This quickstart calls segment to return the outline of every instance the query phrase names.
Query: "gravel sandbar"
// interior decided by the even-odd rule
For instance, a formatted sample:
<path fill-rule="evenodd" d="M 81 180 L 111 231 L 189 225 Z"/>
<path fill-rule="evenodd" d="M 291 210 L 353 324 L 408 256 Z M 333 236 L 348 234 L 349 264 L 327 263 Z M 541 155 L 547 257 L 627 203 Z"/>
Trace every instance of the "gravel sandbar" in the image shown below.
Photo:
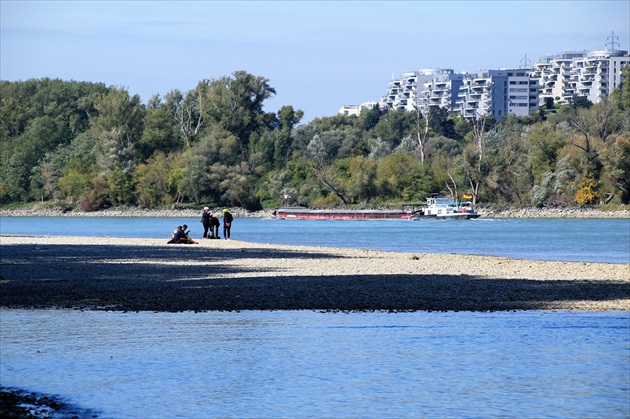
<path fill-rule="evenodd" d="M 329 310 L 352 311 L 388 310 L 395 311 L 487 311 L 510 310 L 630 310 L 630 264 L 537 261 L 469 255 L 415 254 L 364 250 L 258 244 L 234 240 L 203 240 L 193 245 L 168 245 L 165 239 L 138 239 L 99 237 L 0 236 L 0 307 L 25 308 L 74 308 L 98 310 L 154 311 L 263 310 Z"/>

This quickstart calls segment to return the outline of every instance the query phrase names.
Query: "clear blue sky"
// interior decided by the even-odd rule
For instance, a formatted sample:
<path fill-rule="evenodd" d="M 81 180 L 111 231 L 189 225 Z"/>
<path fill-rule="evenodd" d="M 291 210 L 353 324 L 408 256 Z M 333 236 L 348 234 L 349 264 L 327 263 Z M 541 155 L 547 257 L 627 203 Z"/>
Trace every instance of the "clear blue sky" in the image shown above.
<path fill-rule="evenodd" d="M 319 117 L 335 115 L 341 106 L 381 99 L 393 75 L 420 67 L 451 68 L 458 72 L 517 67 L 525 56 L 534 61 L 546 54 L 569 50 L 589 50 L 604 47 L 613 31 L 618 36 L 616 49 L 630 50 L 630 0 L 606 1 L 296 1 L 190 1 L 11 1 L 1 0 L 0 79 L 12 81 L 46 77 L 95 82 L 124 87 L 146 101 L 154 94 L 163 95 L 175 88 L 185 91 L 193 89 L 200 80 L 218 78 L 242 70 L 268 79 L 278 94 L 266 102 L 265 111 L 276 111 L 284 104 L 305 111 L 304 123 Z"/>

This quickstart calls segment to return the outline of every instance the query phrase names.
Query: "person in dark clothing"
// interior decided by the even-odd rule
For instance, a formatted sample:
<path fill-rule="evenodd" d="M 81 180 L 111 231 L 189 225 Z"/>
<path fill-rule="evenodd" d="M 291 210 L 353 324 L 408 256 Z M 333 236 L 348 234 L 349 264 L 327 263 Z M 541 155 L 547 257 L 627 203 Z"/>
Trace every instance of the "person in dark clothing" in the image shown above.
<path fill-rule="evenodd" d="M 233 221 L 233 217 L 232 215 L 227 208 L 223 209 L 223 213 L 224 225 L 223 231 L 224 239 L 229 239 L 230 235 L 231 225 Z"/>
<path fill-rule="evenodd" d="M 178 226 L 174 232 L 172 234 L 167 244 L 172 244 L 177 243 L 182 236 L 184 232 L 182 229 L 182 226 Z"/>
<path fill-rule="evenodd" d="M 171 244 L 195 244 L 195 241 L 188 236 L 187 225 L 178 226 L 178 227 L 173 233 L 170 240 L 166 243 Z"/>
<path fill-rule="evenodd" d="M 210 214 L 210 227 L 209 238 L 219 239 L 220 238 L 219 231 L 220 223 L 219 219 L 212 214 Z"/>
<path fill-rule="evenodd" d="M 184 232 L 176 243 L 191 244 L 195 244 L 195 241 L 189 237 L 189 231 L 186 231 L 188 227 L 188 226 L 184 224 L 181 231 Z"/>
<path fill-rule="evenodd" d="M 210 228 L 210 233 L 212 236 L 211 223 L 211 219 L 212 215 L 209 212 L 209 208 L 205 207 L 203 210 L 201 221 L 202 224 L 204 229 L 203 236 L 203 238 L 210 238 L 208 235 L 208 231 Z"/>

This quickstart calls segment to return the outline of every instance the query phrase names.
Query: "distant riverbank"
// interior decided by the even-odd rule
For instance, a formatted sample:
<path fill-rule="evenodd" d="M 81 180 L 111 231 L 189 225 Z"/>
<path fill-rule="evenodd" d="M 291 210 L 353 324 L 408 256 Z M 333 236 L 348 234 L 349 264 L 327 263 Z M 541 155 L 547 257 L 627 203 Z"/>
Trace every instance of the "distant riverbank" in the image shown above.
<path fill-rule="evenodd" d="M 33 208 L 0 209 L 0 217 L 56 217 L 60 216 L 75 217 L 168 217 L 179 218 L 198 217 L 203 209 L 163 209 L 115 208 L 91 212 L 86 212 L 74 210 L 66 211 L 59 209 L 32 207 Z M 486 218 L 601 218 L 630 219 L 630 208 L 626 206 L 616 210 L 601 210 L 594 208 L 575 207 L 553 208 L 536 208 L 532 207 L 526 208 L 500 209 L 478 207 L 477 210 L 481 217 Z M 236 217 L 269 217 L 273 216 L 273 210 L 250 211 L 235 207 L 228 210 Z M 210 210 L 217 216 L 222 216 L 221 208 L 214 208 Z"/>

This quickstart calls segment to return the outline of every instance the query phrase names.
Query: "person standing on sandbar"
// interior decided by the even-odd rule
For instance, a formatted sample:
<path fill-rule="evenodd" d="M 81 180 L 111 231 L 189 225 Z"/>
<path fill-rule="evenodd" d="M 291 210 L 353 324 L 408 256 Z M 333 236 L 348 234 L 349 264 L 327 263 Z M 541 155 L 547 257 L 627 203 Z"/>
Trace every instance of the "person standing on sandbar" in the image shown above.
<path fill-rule="evenodd" d="M 211 215 L 209 212 L 209 207 L 204 207 L 201 220 L 204 230 L 203 234 L 203 238 L 209 238 L 208 231 L 210 229 L 212 229 L 211 224 Z"/>
<path fill-rule="evenodd" d="M 223 227 L 224 225 L 223 231 L 224 239 L 229 239 L 230 235 L 231 225 L 233 221 L 233 217 L 232 215 L 226 207 L 224 210 L 223 208 Z"/>

